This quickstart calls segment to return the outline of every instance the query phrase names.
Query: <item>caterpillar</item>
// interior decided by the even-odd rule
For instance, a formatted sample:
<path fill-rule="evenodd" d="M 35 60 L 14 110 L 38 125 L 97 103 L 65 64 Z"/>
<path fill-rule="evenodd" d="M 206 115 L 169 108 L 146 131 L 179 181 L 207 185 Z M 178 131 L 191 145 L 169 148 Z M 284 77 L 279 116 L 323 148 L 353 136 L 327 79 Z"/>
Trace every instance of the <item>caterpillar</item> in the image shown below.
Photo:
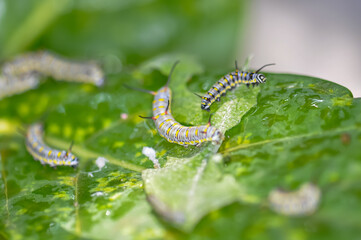
<path fill-rule="evenodd" d="M 235 66 L 236 70 L 235 71 L 225 75 L 220 79 L 219 79 L 217 83 L 213 85 L 210 89 L 204 96 L 196 95 L 201 98 L 201 109 L 204 110 L 210 111 L 210 106 L 216 101 L 220 101 L 221 96 L 225 96 L 227 91 L 235 88 L 241 84 L 246 84 L 247 86 L 251 85 L 254 86 L 266 82 L 266 77 L 262 74 L 258 72 L 267 66 L 274 65 L 276 64 L 267 64 L 258 69 L 257 71 L 253 72 L 239 71 L 237 64 L 237 61 L 235 61 Z"/>
<path fill-rule="evenodd" d="M 32 73 L 28 74 L 24 74 L 23 76 L 18 77 L 0 76 L 0 99 L 17 94 L 21 93 L 26 91 L 37 87 L 39 83 L 39 78 L 38 74 Z"/>
<path fill-rule="evenodd" d="M 169 142 L 178 144 L 187 147 L 190 145 L 200 146 L 199 145 L 204 142 L 210 141 L 214 144 L 219 144 L 224 138 L 223 133 L 219 130 L 211 125 L 210 118 L 207 125 L 195 126 L 189 126 L 191 127 L 184 126 L 177 122 L 172 115 L 170 106 L 171 98 L 171 91 L 169 87 L 168 87 L 171 77 L 173 71 L 178 62 L 178 61 L 173 65 L 168 78 L 167 84 L 156 92 L 151 91 L 132 87 L 125 85 L 125 87 L 144 92 L 154 95 L 154 100 L 152 105 L 153 109 L 153 117 L 145 117 L 139 116 L 139 117 L 153 120 L 160 136 L 164 138 Z"/>
<path fill-rule="evenodd" d="M 299 216 L 312 214 L 316 209 L 318 205 L 321 195 L 321 193 L 318 187 L 310 183 L 303 184 L 297 191 L 288 192 L 278 189 L 272 190 L 269 195 L 268 200 L 269 198 L 270 207 L 276 212 L 284 215 L 293 216 Z"/>
<path fill-rule="evenodd" d="M 4 75 L 9 76 L 24 76 L 22 75 L 35 72 L 46 76 L 50 76 L 56 80 L 65 81 L 69 81 L 89 83 L 99 86 L 103 85 L 104 81 L 104 74 L 101 68 L 96 64 L 92 62 L 78 62 L 67 60 L 47 51 L 41 51 L 25 54 L 17 57 L 13 60 L 4 64 L 2 70 Z"/>
<path fill-rule="evenodd" d="M 43 140 L 43 126 L 39 123 L 35 123 L 29 127 L 26 133 L 26 147 L 28 151 L 33 157 L 36 160 L 40 161 L 42 165 L 47 164 L 52 167 L 61 166 L 70 166 L 76 168 L 78 165 L 78 158 L 71 153 L 71 145 L 68 151 L 53 149 L 46 145 Z"/>

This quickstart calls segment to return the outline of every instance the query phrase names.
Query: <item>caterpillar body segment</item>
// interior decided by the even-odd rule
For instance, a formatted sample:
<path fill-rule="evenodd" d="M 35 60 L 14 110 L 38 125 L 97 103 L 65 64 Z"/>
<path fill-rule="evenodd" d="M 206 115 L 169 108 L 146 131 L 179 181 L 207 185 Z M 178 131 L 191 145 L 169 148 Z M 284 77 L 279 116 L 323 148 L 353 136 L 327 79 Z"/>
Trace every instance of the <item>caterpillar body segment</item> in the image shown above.
<path fill-rule="evenodd" d="M 266 82 L 266 77 L 262 74 L 258 72 L 265 67 L 271 65 L 275 64 L 269 64 L 265 65 L 256 71 L 255 72 L 251 72 L 239 71 L 236 62 L 236 69 L 235 71 L 225 75 L 214 84 L 207 93 L 203 96 L 201 96 L 201 109 L 204 110 L 210 111 L 210 107 L 215 101 L 219 101 L 222 96 L 226 95 L 227 91 L 231 90 L 237 87 L 242 84 L 244 84 L 247 86 L 256 86 L 262 83 Z"/>
<path fill-rule="evenodd" d="M 184 126 L 177 122 L 174 118 L 170 113 L 170 100 L 171 92 L 168 87 L 163 87 L 156 93 L 153 104 L 153 119 L 155 123 L 157 129 L 160 135 L 170 142 L 185 146 L 191 145 L 195 145 L 197 146 L 204 142 L 210 141 L 214 144 L 220 144 L 221 140 L 224 138 L 222 132 L 217 129 L 209 124 L 205 125 L 188 127 Z"/>
<path fill-rule="evenodd" d="M 100 87 L 104 82 L 104 74 L 101 68 L 96 64 L 92 62 L 78 62 L 65 59 L 47 51 L 40 51 L 38 52 L 28 53 L 17 57 L 13 60 L 4 64 L 2 70 L 4 75 L 9 76 L 20 76 L 34 72 L 46 76 L 50 76 L 56 80 L 63 81 L 79 82 L 90 83 Z"/>
<path fill-rule="evenodd" d="M 33 157 L 36 160 L 40 161 L 43 165 L 47 164 L 52 167 L 61 166 L 70 166 L 74 168 L 78 166 L 78 158 L 69 151 L 53 149 L 48 146 L 44 143 L 43 136 L 43 127 L 41 123 L 32 124 L 28 129 L 26 133 L 26 147 L 28 151 Z"/>
<path fill-rule="evenodd" d="M 127 87 L 154 95 L 154 100 L 152 105 L 153 111 L 153 117 L 141 117 L 146 118 L 153 119 L 156 127 L 159 134 L 169 142 L 178 144 L 186 147 L 190 145 L 195 145 L 197 146 L 204 142 L 211 142 L 214 144 L 220 144 L 224 137 L 223 133 L 215 127 L 211 126 L 210 121 L 207 125 L 195 126 L 184 126 L 177 122 L 174 118 L 171 113 L 171 89 L 168 87 L 171 75 L 178 61 L 173 66 L 170 72 L 168 79 L 167 84 L 156 92 L 125 86 Z"/>
<path fill-rule="evenodd" d="M 32 89 L 36 88 L 39 84 L 39 78 L 38 74 L 34 73 L 29 73 L 31 74 L 25 74 L 21 76 L 16 76 L 12 77 L 4 75 L 0 77 L 0 99 L 10 96 L 22 93 L 31 89 Z"/>
<path fill-rule="evenodd" d="M 279 189 L 275 189 L 270 192 L 268 198 L 270 206 L 274 211 L 283 215 L 294 216 L 298 216 L 309 215 L 316 211 L 321 197 L 321 192 L 319 188 L 315 185 L 311 183 L 304 183 L 298 190 L 294 191 L 284 191 Z"/>

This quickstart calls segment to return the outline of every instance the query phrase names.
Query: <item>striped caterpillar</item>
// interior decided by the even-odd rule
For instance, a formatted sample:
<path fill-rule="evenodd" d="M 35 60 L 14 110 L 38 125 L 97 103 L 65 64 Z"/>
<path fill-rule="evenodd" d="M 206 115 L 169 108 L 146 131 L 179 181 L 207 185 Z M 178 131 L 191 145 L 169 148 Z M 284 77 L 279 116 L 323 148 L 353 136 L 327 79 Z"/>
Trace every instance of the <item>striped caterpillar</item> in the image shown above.
<path fill-rule="evenodd" d="M 71 152 L 71 146 L 68 151 L 65 151 L 53 149 L 46 145 L 43 140 L 43 129 L 42 124 L 37 123 L 32 125 L 28 128 L 26 134 L 26 147 L 28 151 L 33 157 L 36 160 L 40 161 L 43 165 L 48 163 L 51 167 L 62 166 L 70 166 L 76 168 L 78 164 L 78 158 L 74 156 Z"/>
<path fill-rule="evenodd" d="M 173 71 L 178 62 L 176 62 L 173 66 L 168 77 L 167 84 L 156 92 L 131 87 L 127 86 L 125 87 L 149 93 L 154 95 L 153 108 L 153 117 L 140 117 L 149 119 L 153 119 L 159 134 L 168 141 L 172 143 L 176 143 L 185 147 L 188 147 L 188 145 L 192 145 L 199 146 L 202 142 L 210 141 L 214 144 L 220 144 L 224 137 L 222 132 L 211 125 L 210 120 L 207 125 L 195 126 L 188 127 L 184 126 L 177 122 L 171 114 L 170 106 L 171 98 L 171 91 L 168 86 Z"/>
<path fill-rule="evenodd" d="M 46 51 L 40 51 L 38 52 L 30 53 L 19 56 L 7 63 L 5 63 L 2 69 L 4 75 L 10 77 L 20 77 L 25 74 L 36 73 L 47 76 L 50 76 L 56 80 L 65 81 L 69 81 L 90 83 L 100 87 L 104 82 L 104 74 L 100 67 L 96 64 L 91 62 L 80 62 L 70 61 Z"/>
<path fill-rule="evenodd" d="M 276 189 L 271 191 L 268 198 L 271 208 L 276 212 L 285 215 L 291 216 L 295 216 L 308 215 L 313 213 L 316 209 L 318 205 L 321 195 L 321 193 L 318 187 L 310 183 L 306 183 L 301 186 L 299 190 L 290 192 L 282 191 L 284 190 Z"/>
<path fill-rule="evenodd" d="M 235 88 L 241 84 L 246 84 L 247 86 L 251 85 L 254 86 L 266 82 L 266 77 L 262 74 L 258 72 L 267 66 L 274 65 L 276 64 L 267 64 L 263 66 L 256 71 L 255 72 L 251 72 L 239 71 L 237 64 L 237 61 L 235 61 L 235 66 L 236 70 L 224 76 L 215 84 L 211 88 L 203 97 L 197 94 L 196 95 L 201 98 L 201 109 L 204 110 L 210 111 L 210 106 L 216 101 L 220 101 L 221 96 L 225 96 L 227 90 L 231 90 Z"/>
<path fill-rule="evenodd" d="M 15 95 L 37 87 L 39 83 L 39 78 L 38 74 L 32 73 L 28 74 L 26 74 L 20 77 L 15 76 L 17 77 L 0 76 L 0 99 L 4 98 L 5 97 Z"/>

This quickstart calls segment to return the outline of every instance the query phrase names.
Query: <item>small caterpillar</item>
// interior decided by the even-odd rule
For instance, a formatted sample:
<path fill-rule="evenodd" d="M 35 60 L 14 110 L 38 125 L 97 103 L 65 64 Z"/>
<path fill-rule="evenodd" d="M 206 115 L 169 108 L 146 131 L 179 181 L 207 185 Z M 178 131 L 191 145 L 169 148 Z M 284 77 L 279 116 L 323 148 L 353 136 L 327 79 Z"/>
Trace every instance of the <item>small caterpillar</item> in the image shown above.
<path fill-rule="evenodd" d="M 247 86 L 251 85 L 249 84 L 256 85 L 266 82 L 266 77 L 262 74 L 258 72 L 267 66 L 274 65 L 276 64 L 267 64 L 263 66 L 256 71 L 255 72 L 251 72 L 239 71 L 236 60 L 235 65 L 236 70 L 224 76 L 215 84 L 211 88 L 204 96 L 196 95 L 201 98 L 201 109 L 204 110 L 210 111 L 210 107 L 214 101 L 220 101 L 221 96 L 225 95 L 227 90 L 231 90 L 235 88 L 241 84 L 246 84 Z"/>
<path fill-rule="evenodd" d="M 195 145 L 197 146 L 206 141 L 210 141 L 214 144 L 219 144 L 224 138 L 223 134 L 220 130 L 210 125 L 210 119 L 207 125 L 195 126 L 187 127 L 182 125 L 175 120 L 171 114 L 170 106 L 171 98 L 171 91 L 168 85 L 173 71 L 178 62 L 176 62 L 173 66 L 168 77 L 167 84 L 156 92 L 131 87 L 127 86 L 126 87 L 137 90 L 149 93 L 154 95 L 153 108 L 153 117 L 140 117 L 144 118 L 153 119 L 159 134 L 168 141 L 172 143 L 176 143 L 183 146 L 188 147 L 188 145 Z"/>
<path fill-rule="evenodd" d="M 0 99 L 4 98 L 5 97 L 10 96 L 24 92 L 28 90 L 33 89 L 37 87 L 39 83 L 39 78 L 38 74 L 32 73 L 28 74 L 26 74 L 20 77 L 18 77 L 0 76 Z"/>
<path fill-rule="evenodd" d="M 279 189 L 272 190 L 269 195 L 268 200 L 269 198 L 270 207 L 276 212 L 284 215 L 293 216 L 299 216 L 312 214 L 316 209 L 318 205 L 321 195 L 320 189 L 316 186 L 310 183 L 306 183 L 301 186 L 299 190 L 290 192 L 283 191 Z"/>
<path fill-rule="evenodd" d="M 65 151 L 53 149 L 46 145 L 43 140 L 43 129 L 42 124 L 38 123 L 31 125 L 28 129 L 26 133 L 26 147 L 28 151 L 33 157 L 36 160 L 40 161 L 43 165 L 48 163 L 51 167 L 62 166 L 70 166 L 76 168 L 78 164 L 78 158 L 73 155 L 70 151 L 71 146 L 68 151 Z"/>
<path fill-rule="evenodd" d="M 90 83 L 100 87 L 104 82 L 104 74 L 100 67 L 96 64 L 91 62 L 80 62 L 70 61 L 46 51 L 41 51 L 27 54 L 17 57 L 13 60 L 4 64 L 2 70 L 4 75 L 10 77 L 16 77 L 35 72 L 46 76 L 50 76 L 56 80 L 65 81 L 69 81 Z"/>

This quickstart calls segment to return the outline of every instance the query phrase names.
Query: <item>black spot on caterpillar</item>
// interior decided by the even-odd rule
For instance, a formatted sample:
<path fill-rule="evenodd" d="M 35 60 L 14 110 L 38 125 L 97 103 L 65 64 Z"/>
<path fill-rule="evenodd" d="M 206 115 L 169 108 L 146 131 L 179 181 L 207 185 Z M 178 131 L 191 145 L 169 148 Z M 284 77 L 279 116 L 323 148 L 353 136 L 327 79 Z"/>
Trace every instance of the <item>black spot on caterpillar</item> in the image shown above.
<path fill-rule="evenodd" d="M 270 207 L 276 212 L 284 215 L 293 216 L 299 216 L 312 214 L 316 209 L 318 205 L 321 195 L 321 193 L 318 187 L 310 183 L 306 183 L 301 186 L 299 190 L 290 192 L 285 191 L 278 189 L 272 190 L 269 195 L 268 200 L 269 198 Z"/>
<path fill-rule="evenodd" d="M 4 75 L 10 77 L 20 77 L 26 74 L 35 73 L 33 72 L 46 76 L 50 76 L 56 80 L 90 83 L 100 87 L 104 82 L 104 74 L 101 68 L 96 64 L 92 62 L 78 62 L 67 60 L 47 51 L 41 51 L 25 54 L 17 57 L 13 60 L 4 64 L 2 70 Z"/>
<path fill-rule="evenodd" d="M 232 90 L 241 84 L 246 84 L 247 86 L 251 85 L 254 86 L 266 82 L 266 77 L 262 74 L 258 72 L 266 66 L 274 65 L 276 64 L 268 64 L 263 66 L 256 71 L 255 72 L 251 72 L 239 71 L 236 60 L 235 65 L 236 69 L 235 71 L 225 75 L 215 84 L 211 87 L 209 91 L 202 97 L 202 96 L 195 94 L 202 99 L 201 102 L 201 109 L 204 110 L 210 111 L 210 107 L 214 101 L 220 101 L 221 96 L 224 96 L 228 90 Z"/>
<path fill-rule="evenodd" d="M 53 149 L 46 145 L 43 140 L 43 128 L 41 123 L 37 123 L 32 125 L 27 129 L 26 136 L 26 147 L 28 151 L 33 157 L 36 160 L 40 161 L 43 165 L 46 164 L 50 165 L 51 167 L 62 166 L 70 166 L 74 168 L 78 166 L 78 158 L 74 156 L 71 152 L 71 146 L 68 151 Z"/>
<path fill-rule="evenodd" d="M 214 144 L 220 144 L 224 137 L 223 133 L 219 130 L 211 125 L 210 120 L 207 125 L 195 126 L 188 127 L 184 126 L 177 122 L 171 114 L 170 104 L 171 102 L 171 91 L 168 86 L 173 71 L 178 62 L 176 62 L 173 66 L 169 75 L 167 84 L 156 92 L 125 86 L 132 89 L 141 91 L 149 93 L 154 95 L 153 108 L 153 117 L 141 117 L 146 118 L 153 119 L 159 134 L 168 141 L 172 143 L 176 143 L 183 146 L 187 147 L 189 145 L 195 145 L 197 146 L 206 141 L 210 141 Z"/>

